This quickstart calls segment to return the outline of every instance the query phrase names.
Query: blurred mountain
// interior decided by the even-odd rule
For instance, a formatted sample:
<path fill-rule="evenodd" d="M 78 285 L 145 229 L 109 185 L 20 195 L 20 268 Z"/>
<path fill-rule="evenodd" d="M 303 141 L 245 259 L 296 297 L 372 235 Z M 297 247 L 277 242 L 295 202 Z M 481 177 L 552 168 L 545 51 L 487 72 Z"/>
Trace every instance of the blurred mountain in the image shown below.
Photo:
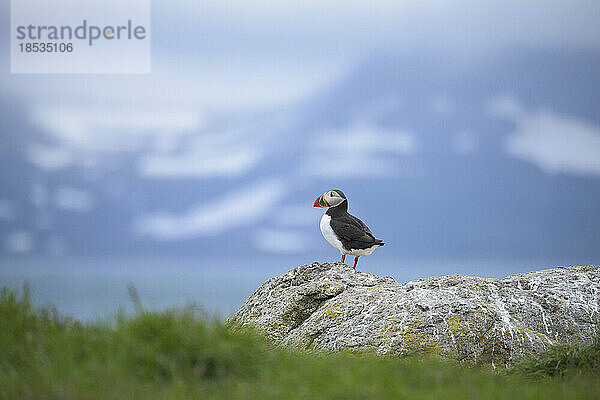
<path fill-rule="evenodd" d="M 138 136 L 135 143 L 127 140 L 127 132 L 111 146 L 98 147 L 109 134 L 90 123 L 94 145 L 47 131 L 42 123 L 34 123 L 26 106 L 5 97 L 0 98 L 1 131 L 0 146 L 0 234 L 4 253 L 43 253 L 89 255 L 114 254 L 205 254 L 299 253 L 316 257 L 334 251 L 322 240 L 317 226 L 322 212 L 311 208 L 314 198 L 329 188 L 341 188 L 349 196 L 350 208 L 386 241 L 387 256 L 474 257 L 543 257 L 588 262 L 600 258 L 600 145 L 600 53 L 588 51 L 509 51 L 480 62 L 466 63 L 425 54 L 375 54 L 337 82 L 302 103 L 260 113 L 213 115 L 203 125 L 167 139 L 158 133 Z"/>

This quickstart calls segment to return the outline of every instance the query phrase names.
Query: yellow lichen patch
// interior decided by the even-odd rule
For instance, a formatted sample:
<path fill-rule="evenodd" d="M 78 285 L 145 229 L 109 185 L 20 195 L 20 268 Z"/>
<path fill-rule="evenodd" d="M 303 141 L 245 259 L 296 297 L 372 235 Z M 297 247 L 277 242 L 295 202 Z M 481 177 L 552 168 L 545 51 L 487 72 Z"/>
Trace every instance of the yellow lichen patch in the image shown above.
<path fill-rule="evenodd" d="M 476 313 L 462 320 L 455 316 L 450 317 L 446 321 L 449 330 L 455 339 L 468 335 L 472 335 L 474 333 L 476 325 L 482 323 L 486 319 L 484 315 L 479 313 Z"/>
<path fill-rule="evenodd" d="M 581 334 L 579 330 L 573 325 L 569 325 L 567 329 L 567 339 L 569 344 L 575 345 L 580 343 L 581 339 Z"/>
<path fill-rule="evenodd" d="M 521 336 L 522 341 L 524 341 L 526 337 L 529 341 L 531 337 L 532 334 L 535 338 L 536 337 L 549 344 L 553 344 L 557 342 L 555 341 L 544 334 L 535 330 L 531 329 L 524 325 L 522 325 L 518 327 L 518 332 Z"/>
<path fill-rule="evenodd" d="M 416 351 L 439 352 L 440 348 L 434 337 L 426 333 L 423 324 L 422 319 L 415 319 L 401 326 L 396 322 L 387 323 L 377 337 L 380 341 L 388 346 L 399 345 L 403 351 Z"/>
<path fill-rule="evenodd" d="M 283 321 L 279 323 L 275 323 L 268 325 L 268 330 L 273 330 L 283 326 L 286 326 L 289 325 L 285 322 Z"/>
<path fill-rule="evenodd" d="M 343 291 L 343 285 L 338 284 L 324 281 L 318 281 L 316 282 L 322 285 L 319 288 L 319 294 L 323 296 L 334 296 L 338 294 L 342 291 Z"/>
<path fill-rule="evenodd" d="M 395 328 L 395 324 L 389 323 L 388 323 L 379 334 L 377 337 L 379 339 L 385 339 L 391 337 L 397 330 L 397 328 Z"/>
<path fill-rule="evenodd" d="M 482 352 L 481 359 L 486 359 L 493 365 L 507 365 L 510 361 L 513 353 L 526 349 L 529 347 L 527 342 L 531 342 L 535 338 L 539 339 L 541 343 L 548 344 L 557 343 L 545 335 L 524 325 L 518 327 L 513 329 L 494 328 L 486 332 L 483 336 L 478 339 L 478 343 L 482 348 Z"/>
<path fill-rule="evenodd" d="M 342 314 L 338 308 L 340 307 L 339 304 L 336 303 L 334 306 L 329 309 L 325 311 L 325 316 L 329 318 L 334 318 L 338 317 Z"/>
<path fill-rule="evenodd" d="M 501 333 L 495 330 L 486 333 L 480 340 L 480 344 L 483 348 L 479 360 L 483 362 L 488 362 L 493 366 L 506 365 L 510 362 L 511 354 Z"/>

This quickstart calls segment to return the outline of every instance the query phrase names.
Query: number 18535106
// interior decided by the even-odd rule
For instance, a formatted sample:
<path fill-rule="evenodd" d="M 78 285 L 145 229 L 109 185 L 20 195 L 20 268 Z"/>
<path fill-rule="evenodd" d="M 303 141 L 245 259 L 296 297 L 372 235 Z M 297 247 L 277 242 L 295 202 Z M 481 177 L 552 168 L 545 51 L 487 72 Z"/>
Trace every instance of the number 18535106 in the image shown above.
<path fill-rule="evenodd" d="M 67 52 L 69 53 L 73 51 L 73 43 L 43 43 L 45 42 L 37 43 L 33 43 L 29 42 L 27 43 L 20 43 L 19 46 L 21 52 L 34 53 L 63 53 Z"/>

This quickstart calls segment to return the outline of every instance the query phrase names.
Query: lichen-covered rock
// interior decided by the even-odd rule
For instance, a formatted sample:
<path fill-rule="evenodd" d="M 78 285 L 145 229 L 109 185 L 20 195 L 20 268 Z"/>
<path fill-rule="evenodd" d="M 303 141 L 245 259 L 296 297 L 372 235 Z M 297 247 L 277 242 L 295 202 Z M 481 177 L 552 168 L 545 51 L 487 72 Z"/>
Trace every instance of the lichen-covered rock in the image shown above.
<path fill-rule="evenodd" d="M 277 343 L 300 348 L 312 347 L 329 350 L 356 349 L 370 349 L 382 353 L 400 354 L 420 350 L 449 354 L 465 359 L 491 363 L 495 365 L 506 364 L 525 352 L 539 352 L 556 342 L 590 344 L 596 332 L 600 302 L 600 266 L 563 267 L 510 276 L 503 279 L 495 279 L 456 275 L 426 278 L 400 284 L 390 277 L 379 277 L 369 273 L 356 271 L 342 263 L 315 263 L 295 268 L 264 283 L 243 305 L 230 322 L 234 324 L 255 326 Z"/>

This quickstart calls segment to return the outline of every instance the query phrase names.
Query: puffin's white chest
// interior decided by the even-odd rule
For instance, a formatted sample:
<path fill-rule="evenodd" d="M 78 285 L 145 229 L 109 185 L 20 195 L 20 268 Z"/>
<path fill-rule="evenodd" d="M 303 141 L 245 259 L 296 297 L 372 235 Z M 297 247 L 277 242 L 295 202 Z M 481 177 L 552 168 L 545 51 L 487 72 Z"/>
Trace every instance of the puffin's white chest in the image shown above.
<path fill-rule="evenodd" d="M 330 220 L 331 222 L 331 217 L 325 213 L 321 219 L 320 224 L 320 228 L 322 233 L 324 237 L 330 244 L 341 252 L 346 253 L 341 242 L 337 237 L 331 227 Z"/>

